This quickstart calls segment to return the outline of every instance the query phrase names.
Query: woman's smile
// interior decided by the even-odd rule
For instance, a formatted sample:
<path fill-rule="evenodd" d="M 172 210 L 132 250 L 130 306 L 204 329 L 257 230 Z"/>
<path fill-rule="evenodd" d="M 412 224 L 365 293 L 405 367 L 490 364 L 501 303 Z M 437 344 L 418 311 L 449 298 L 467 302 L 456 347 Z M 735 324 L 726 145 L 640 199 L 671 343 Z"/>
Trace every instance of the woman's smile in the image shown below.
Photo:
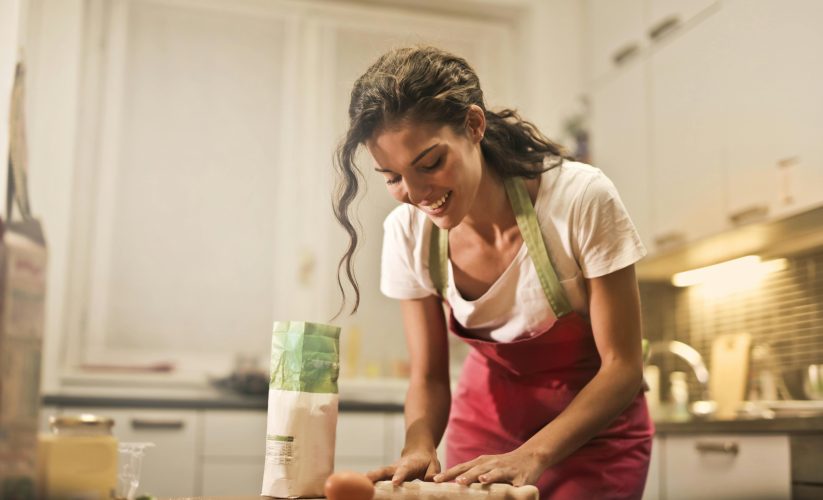
<path fill-rule="evenodd" d="M 437 200 L 433 203 L 428 205 L 420 204 L 418 206 L 430 215 L 439 215 L 445 212 L 449 205 L 450 196 L 453 191 L 448 191 L 442 195 L 442 197 Z"/>

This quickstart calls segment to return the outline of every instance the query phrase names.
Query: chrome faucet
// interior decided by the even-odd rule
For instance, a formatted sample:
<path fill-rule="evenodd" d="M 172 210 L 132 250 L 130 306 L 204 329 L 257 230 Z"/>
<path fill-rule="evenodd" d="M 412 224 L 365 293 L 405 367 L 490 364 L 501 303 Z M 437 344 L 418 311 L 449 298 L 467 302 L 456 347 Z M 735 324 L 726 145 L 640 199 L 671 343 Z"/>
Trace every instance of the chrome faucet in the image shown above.
<path fill-rule="evenodd" d="M 649 343 L 648 350 L 647 361 L 658 355 L 666 353 L 670 353 L 675 355 L 686 361 L 694 373 L 701 386 L 701 399 L 704 401 L 710 401 L 709 386 L 709 372 L 700 353 L 695 349 L 687 344 L 679 341 L 657 341 Z"/>

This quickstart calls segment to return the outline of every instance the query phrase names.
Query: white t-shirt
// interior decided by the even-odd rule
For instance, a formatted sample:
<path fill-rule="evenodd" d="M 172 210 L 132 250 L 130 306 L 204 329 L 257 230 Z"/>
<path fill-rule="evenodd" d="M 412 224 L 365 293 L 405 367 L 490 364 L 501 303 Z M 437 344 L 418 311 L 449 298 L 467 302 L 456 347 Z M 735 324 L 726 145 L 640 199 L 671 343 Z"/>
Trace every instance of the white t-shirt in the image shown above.
<path fill-rule="evenodd" d="M 543 173 L 535 203 L 535 210 L 550 259 L 573 309 L 588 316 L 588 300 L 584 278 L 596 278 L 626 267 L 640 260 L 647 252 L 613 184 L 601 170 L 580 162 L 564 161 L 561 165 Z M 549 328 L 556 319 L 542 288 L 535 268 L 524 243 L 510 265 L 482 296 L 474 300 L 465 300 L 456 288 L 451 261 L 448 265 L 448 285 L 446 297 L 456 320 L 474 336 L 499 342 L 507 342 L 535 335 Z M 425 213 L 408 204 L 402 204 L 394 209 L 385 220 L 382 258 L 381 291 L 390 298 L 403 299 L 421 298 L 437 293 L 429 274 L 429 244 L 432 225 Z"/>

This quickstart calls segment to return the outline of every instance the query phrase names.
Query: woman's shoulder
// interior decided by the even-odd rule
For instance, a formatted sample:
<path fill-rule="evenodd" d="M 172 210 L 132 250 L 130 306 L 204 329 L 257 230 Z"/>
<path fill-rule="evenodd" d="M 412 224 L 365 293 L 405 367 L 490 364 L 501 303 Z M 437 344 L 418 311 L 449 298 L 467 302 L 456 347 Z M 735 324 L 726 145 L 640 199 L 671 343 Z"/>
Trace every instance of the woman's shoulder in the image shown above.
<path fill-rule="evenodd" d="M 547 163 L 548 170 L 544 171 L 541 177 L 540 197 L 546 200 L 562 198 L 568 203 L 569 198 L 576 199 L 585 195 L 588 191 L 600 189 L 611 184 L 602 170 L 587 163 L 564 159 L 554 167 Z"/>
<path fill-rule="evenodd" d="M 555 182 L 588 184 L 594 180 L 606 176 L 601 169 L 586 163 L 574 160 L 562 159 L 558 164 L 549 159 L 544 163 L 548 169 L 543 172 L 543 179 L 548 179 Z"/>

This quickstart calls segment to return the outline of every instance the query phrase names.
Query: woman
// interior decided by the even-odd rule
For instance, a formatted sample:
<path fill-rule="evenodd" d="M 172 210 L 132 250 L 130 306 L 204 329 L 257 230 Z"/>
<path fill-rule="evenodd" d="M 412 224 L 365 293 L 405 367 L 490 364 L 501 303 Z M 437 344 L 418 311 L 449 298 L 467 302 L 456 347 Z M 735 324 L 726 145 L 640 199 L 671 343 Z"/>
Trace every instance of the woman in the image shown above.
<path fill-rule="evenodd" d="M 543 498 L 640 498 L 646 479 L 653 431 L 643 395 L 640 308 L 634 265 L 646 252 L 612 184 L 599 169 L 573 161 L 556 145 L 512 111 L 487 111 L 477 76 L 464 59 L 433 47 L 396 49 L 382 56 L 354 83 L 349 111 L 350 127 L 336 159 L 342 176 L 335 214 L 352 239 L 340 265 L 359 294 L 350 263 L 358 238 L 347 213 L 359 187 L 353 157 L 361 144 L 369 150 L 390 194 L 401 203 L 385 220 L 381 289 L 388 297 L 399 299 L 411 362 L 410 384 L 405 405 L 406 439 L 401 458 L 393 465 L 368 473 L 371 479 L 447 481 L 538 485 Z M 470 348 L 454 397 L 450 391 L 446 330 L 469 342 Z M 448 423 L 447 468 L 442 471 L 435 451 Z"/>

